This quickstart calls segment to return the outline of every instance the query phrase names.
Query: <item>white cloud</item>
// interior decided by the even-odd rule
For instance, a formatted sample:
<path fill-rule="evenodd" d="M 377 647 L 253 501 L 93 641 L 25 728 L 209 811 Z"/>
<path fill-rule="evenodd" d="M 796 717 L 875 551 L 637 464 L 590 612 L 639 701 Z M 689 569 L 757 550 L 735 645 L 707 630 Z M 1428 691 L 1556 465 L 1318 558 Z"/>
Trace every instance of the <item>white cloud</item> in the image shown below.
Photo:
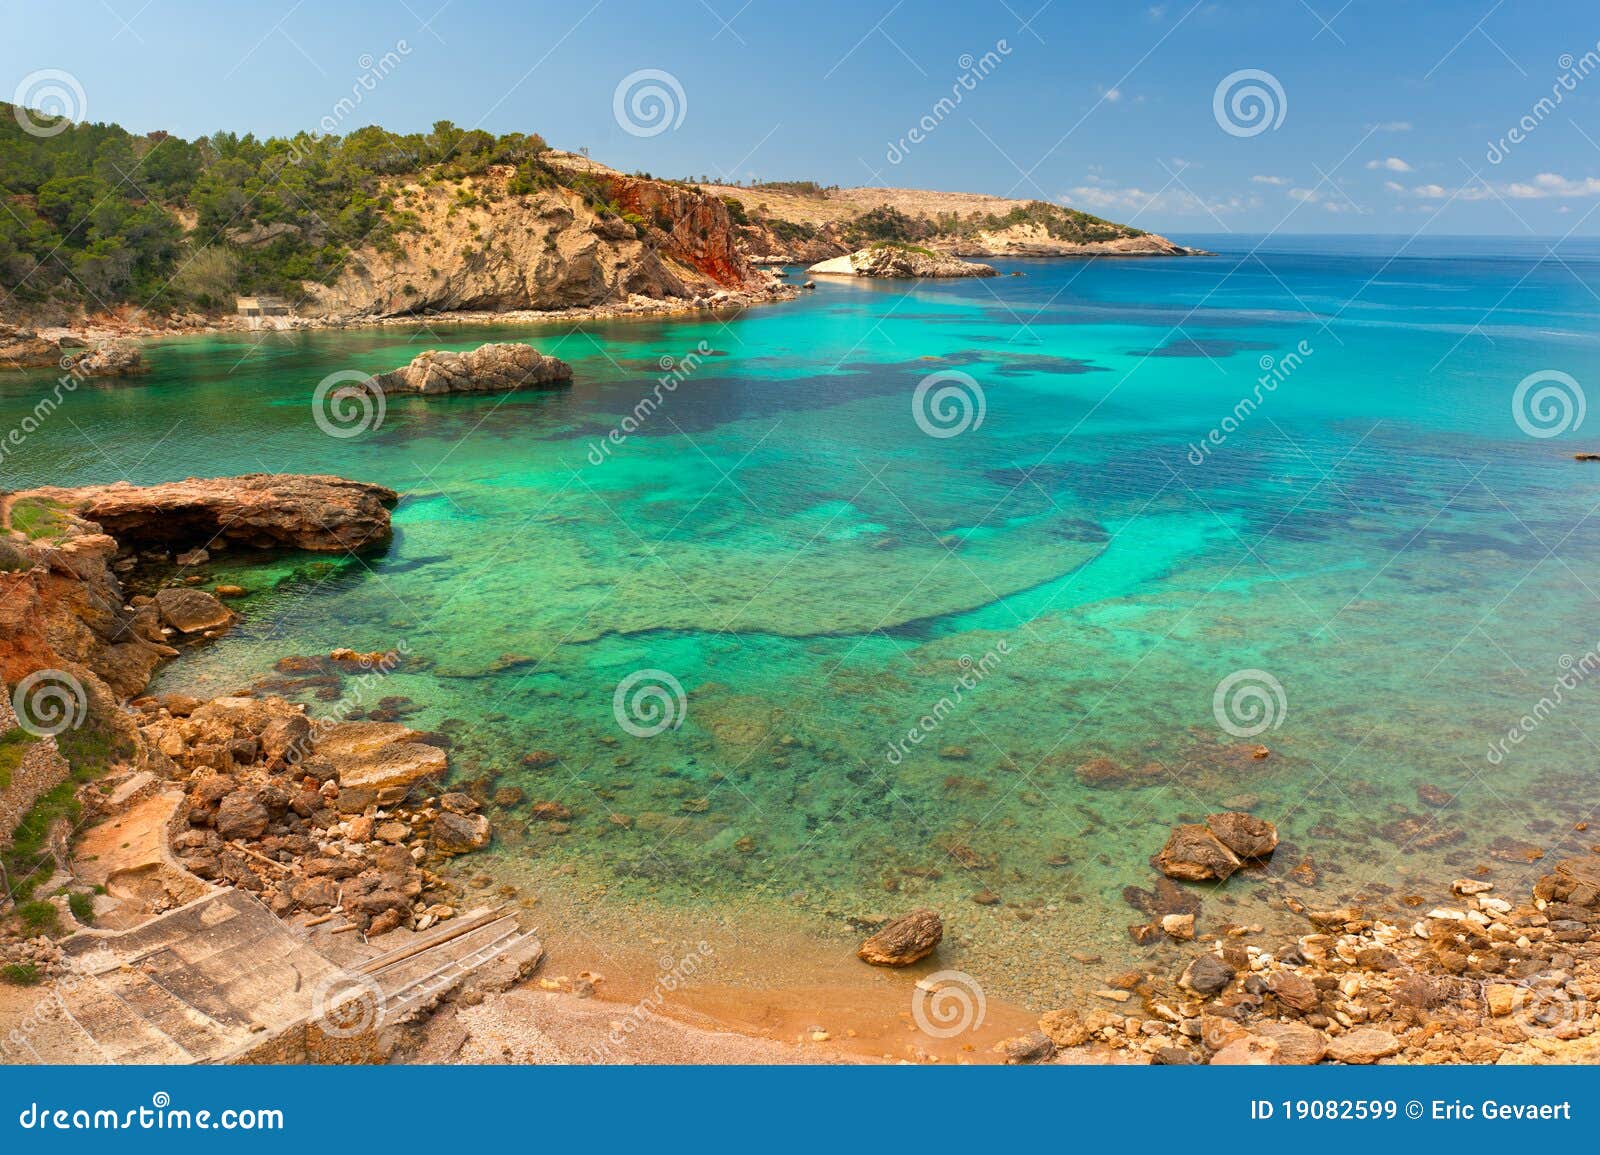
<path fill-rule="evenodd" d="M 1489 184 L 1482 181 L 1452 189 L 1436 184 L 1425 184 L 1406 188 L 1392 181 L 1385 184 L 1391 192 L 1424 200 L 1443 200 L 1480 201 L 1498 198 L 1528 200 L 1600 197 L 1600 178 L 1590 177 L 1575 179 L 1552 173 L 1539 173 L 1530 181 Z"/>
<path fill-rule="evenodd" d="M 1105 101 L 1113 103 L 1119 102 L 1122 98 L 1123 94 L 1119 88 L 1114 87 L 1103 90 L 1102 97 Z"/>
<path fill-rule="evenodd" d="M 1155 192 L 1135 187 L 1117 187 L 1090 176 L 1090 183 L 1072 188 L 1060 199 L 1073 207 L 1089 211 L 1134 214 L 1149 212 L 1180 216 L 1213 216 L 1254 207 L 1254 203 L 1238 197 L 1231 197 L 1226 200 L 1207 200 L 1185 189 L 1171 187 Z"/>
<path fill-rule="evenodd" d="M 1318 206 L 1329 213 L 1341 213 L 1350 212 L 1361 213 L 1366 211 L 1343 196 L 1327 196 L 1317 189 L 1296 187 L 1288 190 L 1287 197 L 1302 204 Z"/>
<path fill-rule="evenodd" d="M 1407 121 L 1387 121 L 1368 126 L 1375 132 L 1406 132 L 1412 130 L 1412 124 Z"/>
<path fill-rule="evenodd" d="M 1403 173 L 1413 172 L 1412 166 L 1402 159 L 1395 156 L 1390 156 L 1381 160 L 1370 160 L 1365 167 L 1370 170 L 1382 169 L 1387 171 Z"/>
<path fill-rule="evenodd" d="M 1275 175 L 1257 174 L 1250 178 L 1253 183 L 1275 186 L 1282 186 L 1290 183 L 1289 178 Z"/>
<path fill-rule="evenodd" d="M 1548 197 L 1566 198 L 1600 196 L 1600 178 L 1591 177 L 1575 180 L 1553 173 L 1541 173 L 1536 175 L 1531 184 L 1514 183 L 1506 187 L 1509 195 L 1524 199 L 1540 199 Z"/>

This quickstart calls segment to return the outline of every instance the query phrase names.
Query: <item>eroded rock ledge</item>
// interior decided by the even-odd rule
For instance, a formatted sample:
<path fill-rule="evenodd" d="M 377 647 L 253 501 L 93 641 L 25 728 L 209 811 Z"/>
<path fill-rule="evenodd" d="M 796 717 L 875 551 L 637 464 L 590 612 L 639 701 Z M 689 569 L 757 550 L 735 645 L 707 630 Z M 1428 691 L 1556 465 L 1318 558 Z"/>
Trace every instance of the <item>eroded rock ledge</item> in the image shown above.
<path fill-rule="evenodd" d="M 250 474 L 234 477 L 186 480 L 143 487 L 124 483 L 76 488 L 45 487 L 16 494 L 10 500 L 12 505 L 28 499 L 51 503 L 97 525 L 125 548 L 205 546 L 219 540 L 249 548 L 289 548 L 320 552 L 355 551 L 385 541 L 390 533 L 390 511 L 399 496 L 387 487 L 325 475 Z"/>
<path fill-rule="evenodd" d="M 419 354 L 408 366 L 373 377 L 374 384 L 386 393 L 418 393 L 426 395 L 467 392 L 503 392 L 521 389 L 553 387 L 569 384 L 573 376 L 571 366 L 556 357 L 543 355 L 530 345 L 517 343 L 489 343 L 467 352 L 429 350 Z"/>
<path fill-rule="evenodd" d="M 192 588 L 163 589 L 156 597 L 129 599 L 119 576 L 130 554 L 188 549 L 226 542 L 249 547 L 282 547 L 327 552 L 359 549 L 388 539 L 395 493 L 383 487 L 323 476 L 249 475 L 244 477 L 186 481 L 146 487 L 123 484 L 72 489 L 51 487 L 0 496 L 0 679 L 13 684 L 37 670 L 66 670 L 104 701 L 141 692 L 158 664 L 178 654 L 167 631 L 204 636 L 234 618 L 211 594 Z"/>

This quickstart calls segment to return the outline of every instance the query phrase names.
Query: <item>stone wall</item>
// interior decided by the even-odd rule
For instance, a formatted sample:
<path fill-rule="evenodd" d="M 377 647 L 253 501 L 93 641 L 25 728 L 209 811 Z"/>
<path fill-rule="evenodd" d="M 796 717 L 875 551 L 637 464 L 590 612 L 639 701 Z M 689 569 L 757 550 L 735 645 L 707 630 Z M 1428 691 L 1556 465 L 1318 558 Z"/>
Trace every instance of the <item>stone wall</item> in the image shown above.
<path fill-rule="evenodd" d="M 9 781 L 0 792 L 0 847 L 9 846 L 16 828 L 41 796 L 68 779 L 69 769 L 67 761 L 58 751 L 53 738 L 33 739 L 23 752 L 20 762 L 12 771 Z M 11 705 L 9 688 L 0 681 L 0 736 L 17 729 L 17 719 Z"/>

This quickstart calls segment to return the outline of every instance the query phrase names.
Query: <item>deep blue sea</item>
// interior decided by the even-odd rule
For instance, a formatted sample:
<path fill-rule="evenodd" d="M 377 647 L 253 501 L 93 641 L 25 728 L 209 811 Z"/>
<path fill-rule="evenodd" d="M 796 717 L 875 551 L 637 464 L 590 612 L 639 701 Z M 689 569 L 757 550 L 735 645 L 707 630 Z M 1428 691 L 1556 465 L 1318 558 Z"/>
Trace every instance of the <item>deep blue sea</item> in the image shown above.
<path fill-rule="evenodd" d="M 455 774 L 523 791 L 495 813 L 498 860 L 541 886 L 602 892 L 615 911 L 671 909 L 692 920 L 756 908 L 842 942 L 853 918 L 935 905 L 952 926 L 942 958 L 1018 1001 L 1043 1003 L 1179 948 L 1136 946 L 1127 933 L 1170 825 L 1230 806 L 1275 820 L 1284 840 L 1269 866 L 1202 891 L 1201 932 L 1286 919 L 1285 894 L 1323 905 L 1356 900 L 1394 920 L 1475 870 L 1514 889 L 1538 869 L 1532 857 L 1586 844 L 1600 761 L 1599 465 L 1572 456 L 1600 446 L 1600 414 L 1584 415 L 1584 390 L 1600 389 L 1600 243 L 1590 240 L 1183 236 L 1217 255 L 1175 259 L 997 261 L 1002 277 L 941 283 L 839 282 L 744 315 L 583 325 L 411 328 L 216 336 L 154 345 L 146 378 L 82 389 L 0 469 L 4 487 L 269 471 L 333 472 L 402 490 L 392 547 L 361 559 L 217 557 L 207 576 L 247 586 L 242 627 L 164 670 L 159 687 L 214 692 L 261 684 L 286 655 L 405 647 L 407 663 L 340 709 L 386 709 L 453 736 Z M 380 427 L 329 437 L 313 419 L 312 392 L 330 372 L 389 370 L 424 350 L 493 340 L 526 340 L 573 363 L 575 384 L 560 392 L 390 400 Z M 16 424 L 46 377 L 0 381 L 0 425 Z M 566 806 L 565 822 L 529 817 L 538 800 Z"/>

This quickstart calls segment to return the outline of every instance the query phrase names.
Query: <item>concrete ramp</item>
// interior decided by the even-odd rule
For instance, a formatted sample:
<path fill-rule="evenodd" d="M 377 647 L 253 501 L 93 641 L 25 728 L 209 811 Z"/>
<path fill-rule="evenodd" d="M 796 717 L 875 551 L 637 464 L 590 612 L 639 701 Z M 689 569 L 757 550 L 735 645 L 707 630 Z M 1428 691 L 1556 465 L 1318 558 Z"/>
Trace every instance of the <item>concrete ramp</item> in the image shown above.
<path fill-rule="evenodd" d="M 74 1064 L 90 1063 L 371 1062 L 379 1057 L 378 1035 L 386 1028 L 415 1020 L 471 980 L 502 990 L 532 971 L 544 953 L 537 939 L 521 931 L 514 917 L 482 910 L 446 922 L 349 968 L 334 963 L 246 891 L 216 891 L 125 932 L 81 932 L 62 944 L 74 968 L 71 976 L 35 991 L 29 1004 L 0 1003 L 0 1037 L 9 1040 L 1 1057 L 7 1062 Z M 344 1030 L 331 1012 L 352 994 L 366 1001 L 354 1029 Z"/>

